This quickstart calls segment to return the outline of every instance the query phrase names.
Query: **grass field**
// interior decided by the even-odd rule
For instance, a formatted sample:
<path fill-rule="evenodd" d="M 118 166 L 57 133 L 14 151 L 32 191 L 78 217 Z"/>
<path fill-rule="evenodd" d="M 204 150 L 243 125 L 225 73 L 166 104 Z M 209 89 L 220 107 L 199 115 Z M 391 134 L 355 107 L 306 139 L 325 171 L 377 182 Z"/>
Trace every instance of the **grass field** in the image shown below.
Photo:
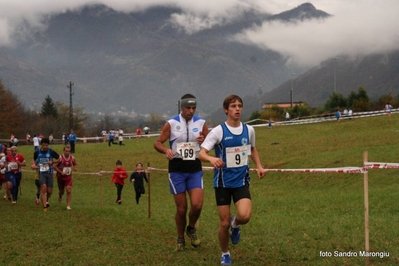
<path fill-rule="evenodd" d="M 212 172 L 206 171 L 204 176 L 205 192 L 204 208 L 200 220 L 198 233 L 202 241 L 202 246 L 196 250 L 189 245 L 184 252 L 175 252 L 176 232 L 174 221 L 175 206 L 169 191 L 167 173 L 162 171 L 151 171 L 151 218 L 148 218 L 148 194 L 144 194 L 139 205 L 135 203 L 133 186 L 126 183 L 122 195 L 123 205 L 115 205 L 116 189 L 110 181 L 110 174 L 100 176 L 92 174 L 101 171 L 112 171 L 118 158 L 130 174 L 138 161 L 155 168 L 167 169 L 167 159 L 152 148 L 155 138 L 142 138 L 137 140 L 125 140 L 126 147 L 110 146 L 106 143 L 77 145 L 75 155 L 79 165 L 78 172 L 74 173 L 72 211 L 65 211 L 65 202 L 58 204 L 56 187 L 49 211 L 45 212 L 34 204 L 35 193 L 34 176 L 28 165 L 24 170 L 22 184 L 22 194 L 17 204 L 13 205 L 4 200 L 0 200 L 0 214 L 2 225 L 0 251 L 0 264 L 5 265 L 219 265 L 220 252 L 217 239 L 218 221 L 212 185 Z M 359 257 L 359 251 L 365 250 L 364 224 L 363 174 L 317 173 L 287 173 L 270 173 L 260 181 L 252 175 L 251 190 L 253 201 L 253 215 L 250 223 L 242 227 L 240 244 L 230 248 L 234 265 L 365 265 L 365 257 Z M 398 162 L 399 115 L 377 117 L 303 125 L 256 128 L 257 145 L 262 160 L 268 168 L 318 168 L 356 166 L 361 167 L 363 163 L 363 152 L 368 150 L 370 162 Z M 390 256 L 370 258 L 371 265 L 399 265 L 399 231 L 397 225 L 399 216 L 397 197 L 399 189 L 398 169 L 374 169 L 369 171 L 370 251 L 387 252 Z M 24 155 L 29 166 L 33 155 L 33 146 L 21 146 L 18 151 Z M 355 252 L 358 256 L 353 257 L 334 255 L 334 252 Z M 53 149 L 60 153 L 62 145 L 53 145 Z M 323 257 L 320 252 L 331 252 L 331 257 Z"/>

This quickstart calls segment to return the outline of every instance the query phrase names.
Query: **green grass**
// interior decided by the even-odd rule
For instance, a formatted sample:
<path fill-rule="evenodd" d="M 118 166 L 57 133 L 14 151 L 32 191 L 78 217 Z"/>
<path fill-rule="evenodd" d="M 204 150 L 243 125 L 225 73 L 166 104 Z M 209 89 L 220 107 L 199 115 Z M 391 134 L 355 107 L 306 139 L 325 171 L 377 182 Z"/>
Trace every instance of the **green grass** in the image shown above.
<path fill-rule="evenodd" d="M 0 209 L 2 228 L 0 251 L 0 264 L 7 265 L 219 265 L 220 252 L 217 239 L 218 221 L 212 185 L 212 172 L 205 171 L 205 199 L 199 225 L 199 234 L 203 245 L 198 249 L 189 247 L 183 252 L 175 252 L 176 232 L 174 220 L 175 206 L 169 191 L 167 173 L 162 171 L 151 171 L 151 218 L 148 218 L 148 194 L 143 196 L 138 206 L 135 202 L 132 184 L 126 184 L 122 193 L 123 205 L 115 205 L 116 189 L 110 181 L 111 174 L 101 176 L 87 173 L 113 170 L 116 160 L 121 159 L 125 168 L 131 172 L 139 161 L 152 167 L 166 169 L 167 163 L 165 156 L 156 152 L 152 146 L 155 138 L 143 138 L 139 140 L 125 140 L 126 147 L 113 146 L 108 148 L 107 143 L 93 144 L 78 144 L 76 156 L 79 166 L 78 172 L 74 174 L 72 212 L 65 211 L 65 202 L 58 204 L 56 187 L 49 211 L 45 213 L 34 204 L 35 190 L 33 173 L 26 166 L 23 173 L 22 194 L 16 206 L 1 200 Z M 365 258 L 333 257 L 320 257 L 320 251 L 360 252 L 365 249 L 364 222 L 363 174 L 313 173 L 286 173 L 270 173 L 260 181 L 252 174 L 251 192 L 253 199 L 253 213 L 251 221 L 242 228 L 242 239 L 239 245 L 230 247 L 234 265 L 365 265 Z M 347 121 L 275 127 L 271 129 L 256 127 L 257 145 L 263 162 L 270 168 L 323 168 L 328 167 L 363 166 L 363 151 L 369 151 L 369 161 L 396 162 L 397 155 L 399 115 L 392 115 Z M 386 258 L 370 258 L 371 265 L 395 265 L 399 263 L 399 234 L 397 229 L 398 213 L 396 201 L 399 188 L 398 169 L 374 169 L 369 171 L 370 245 L 371 251 L 387 251 L 390 256 Z M 24 155 L 29 165 L 33 154 L 33 147 L 20 146 L 19 152 Z M 60 153 L 63 146 L 55 144 L 54 149 Z"/>

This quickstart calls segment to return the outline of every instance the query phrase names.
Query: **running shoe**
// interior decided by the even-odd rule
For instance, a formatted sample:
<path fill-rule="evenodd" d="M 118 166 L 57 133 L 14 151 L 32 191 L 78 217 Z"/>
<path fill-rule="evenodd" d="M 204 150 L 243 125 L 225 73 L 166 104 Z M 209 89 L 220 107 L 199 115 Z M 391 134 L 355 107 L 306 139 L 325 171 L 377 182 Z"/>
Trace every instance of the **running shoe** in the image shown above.
<path fill-rule="evenodd" d="M 231 259 L 230 254 L 224 254 L 226 255 L 222 255 L 221 260 L 221 265 L 231 265 L 232 263 L 231 264 Z"/>
<path fill-rule="evenodd" d="M 46 208 L 49 208 L 50 206 L 50 205 L 47 201 L 46 203 Z"/>
<path fill-rule="evenodd" d="M 4 196 L 3 199 L 6 200 L 7 200 L 7 196 Z"/>
<path fill-rule="evenodd" d="M 232 244 L 235 245 L 239 243 L 240 237 L 240 226 L 235 227 L 235 228 L 232 226 L 233 222 L 236 218 L 236 216 L 232 216 L 230 220 L 230 229 L 231 231 L 230 236 Z"/>
<path fill-rule="evenodd" d="M 122 201 L 120 200 L 119 199 L 117 203 L 120 205 L 122 204 Z"/>
<path fill-rule="evenodd" d="M 183 239 L 178 238 L 177 241 L 176 251 L 181 251 L 185 249 L 185 240 Z"/>
<path fill-rule="evenodd" d="M 12 204 L 16 204 L 18 202 L 14 200 L 13 199 Z"/>
<path fill-rule="evenodd" d="M 68 206 L 67 205 L 66 210 L 72 210 L 70 206 Z"/>
<path fill-rule="evenodd" d="M 191 240 L 191 245 L 196 248 L 199 247 L 201 242 L 196 233 L 196 228 L 189 230 L 187 227 L 186 230 L 186 234 Z"/>
<path fill-rule="evenodd" d="M 40 199 L 36 198 L 36 202 L 35 203 L 37 206 L 40 205 Z"/>

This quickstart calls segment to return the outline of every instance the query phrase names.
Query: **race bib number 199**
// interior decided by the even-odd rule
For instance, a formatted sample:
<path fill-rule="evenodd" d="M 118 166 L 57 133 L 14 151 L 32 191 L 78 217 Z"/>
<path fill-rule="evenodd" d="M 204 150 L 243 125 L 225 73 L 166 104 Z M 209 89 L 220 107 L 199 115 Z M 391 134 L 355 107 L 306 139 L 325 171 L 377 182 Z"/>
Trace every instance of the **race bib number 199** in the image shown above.
<path fill-rule="evenodd" d="M 196 156 L 196 143 L 194 142 L 183 142 L 181 143 L 177 143 L 177 151 L 182 159 L 185 160 L 195 160 Z"/>
<path fill-rule="evenodd" d="M 226 163 L 228 168 L 240 167 L 243 166 L 248 165 L 248 147 L 249 146 L 245 145 L 243 146 L 226 148 Z"/>

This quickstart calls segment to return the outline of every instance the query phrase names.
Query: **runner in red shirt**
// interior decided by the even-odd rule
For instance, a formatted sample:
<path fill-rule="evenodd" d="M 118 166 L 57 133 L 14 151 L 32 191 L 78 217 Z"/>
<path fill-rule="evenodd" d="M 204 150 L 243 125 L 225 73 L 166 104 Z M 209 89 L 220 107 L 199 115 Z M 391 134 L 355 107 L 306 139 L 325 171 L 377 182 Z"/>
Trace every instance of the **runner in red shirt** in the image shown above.
<path fill-rule="evenodd" d="M 18 191 L 22 177 L 21 166 L 26 166 L 26 163 L 24 158 L 23 155 L 17 153 L 17 147 L 12 145 L 11 150 L 11 154 L 6 155 L 6 161 L 5 165 L 8 169 L 8 174 L 5 179 L 7 186 L 7 188 L 11 191 L 12 195 L 12 203 L 15 204 L 17 203 Z"/>
<path fill-rule="evenodd" d="M 77 165 L 76 160 L 74 156 L 70 155 L 71 151 L 71 147 L 68 145 L 64 147 L 64 152 L 59 158 L 58 163 L 54 165 L 54 168 L 57 172 L 57 180 L 59 191 L 58 203 L 62 203 L 62 197 L 64 194 L 66 189 L 67 194 L 66 198 L 67 204 L 66 210 L 71 210 L 71 201 L 72 179 L 72 170 L 77 171 Z"/>

